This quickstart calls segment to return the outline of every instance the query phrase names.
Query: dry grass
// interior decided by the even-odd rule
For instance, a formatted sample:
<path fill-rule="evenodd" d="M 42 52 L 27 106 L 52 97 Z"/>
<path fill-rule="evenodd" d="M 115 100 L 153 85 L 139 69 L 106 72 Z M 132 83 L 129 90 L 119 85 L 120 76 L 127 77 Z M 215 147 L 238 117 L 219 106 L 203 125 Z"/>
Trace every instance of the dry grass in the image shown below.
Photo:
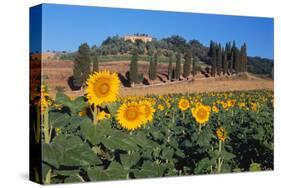
<path fill-rule="evenodd" d="M 190 93 L 203 92 L 222 91 L 243 90 L 262 89 L 266 89 L 273 90 L 274 85 L 273 80 L 260 78 L 249 74 L 245 75 L 241 75 L 233 77 L 227 77 L 207 78 L 201 74 L 198 74 L 195 79 L 185 80 L 175 82 L 171 82 L 167 81 L 167 64 L 158 64 L 158 79 L 155 81 L 153 81 L 153 85 L 142 85 L 134 87 L 135 88 L 125 87 L 127 82 L 123 80 L 123 85 L 121 89 L 121 96 L 132 95 L 140 95 L 155 94 L 159 95 L 171 93 Z M 44 61 L 42 66 L 43 74 L 50 89 L 51 96 L 54 96 L 58 87 L 64 88 L 66 94 L 72 96 L 76 96 L 83 95 L 83 91 L 72 91 L 68 83 L 69 78 L 72 76 L 72 72 L 73 62 L 69 61 Z M 129 61 L 120 61 L 118 62 L 113 62 L 101 63 L 100 68 L 102 70 L 106 69 L 114 72 L 118 72 L 123 79 L 126 79 L 126 73 L 129 69 Z M 144 78 L 149 82 L 147 73 L 148 67 L 148 62 L 139 62 L 139 71 L 144 74 Z M 33 66 L 32 71 L 37 71 L 35 66 L 34 68 Z"/>

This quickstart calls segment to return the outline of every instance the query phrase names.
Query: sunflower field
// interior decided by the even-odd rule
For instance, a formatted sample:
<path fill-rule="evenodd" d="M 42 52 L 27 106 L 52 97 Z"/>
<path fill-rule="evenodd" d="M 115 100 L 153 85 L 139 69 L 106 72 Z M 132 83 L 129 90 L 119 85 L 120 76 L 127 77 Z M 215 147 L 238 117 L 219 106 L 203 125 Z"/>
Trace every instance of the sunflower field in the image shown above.
<path fill-rule="evenodd" d="M 48 94 L 48 87 L 43 85 L 37 90 L 39 94 L 32 99 L 31 108 L 31 120 L 32 154 L 39 156 L 33 163 L 31 167 L 32 175 L 37 182 L 45 184 L 74 182 L 161 177 L 253 171 L 273 170 L 273 124 L 274 106 L 273 91 L 263 90 L 210 93 L 190 94 L 174 94 L 159 96 L 131 96 L 123 97 L 119 96 L 120 82 L 116 74 L 105 71 L 91 74 L 86 83 L 85 95 L 75 98 L 71 98 L 60 92 L 52 99 Z"/>

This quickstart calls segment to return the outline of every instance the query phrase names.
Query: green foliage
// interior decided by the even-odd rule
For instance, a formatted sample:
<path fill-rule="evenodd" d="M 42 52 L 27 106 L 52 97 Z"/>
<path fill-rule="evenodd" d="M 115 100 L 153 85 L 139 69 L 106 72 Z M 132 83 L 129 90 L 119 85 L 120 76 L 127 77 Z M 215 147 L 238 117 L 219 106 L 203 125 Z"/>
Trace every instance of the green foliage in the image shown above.
<path fill-rule="evenodd" d="M 151 80 L 155 80 L 157 77 L 157 71 L 158 57 L 158 53 L 156 53 L 158 52 L 154 53 L 153 57 L 150 58 L 149 69 L 148 73 L 149 75 L 149 79 Z"/>
<path fill-rule="evenodd" d="M 236 172 L 267 170 L 273 169 L 273 107 L 272 103 L 273 93 L 269 91 L 255 91 L 194 94 L 177 94 L 169 95 L 164 99 L 157 96 L 147 96 L 155 101 L 155 109 L 159 104 L 165 105 L 168 100 L 171 106 L 163 111 L 157 110 L 154 115 L 153 121 L 139 129 L 131 132 L 121 129 L 114 116 L 121 102 L 119 101 L 103 107 L 109 111 L 111 118 L 100 121 L 97 125 L 93 125 L 91 115 L 87 114 L 81 116 L 79 112 L 90 107 L 85 102 L 85 98 L 81 97 L 71 100 L 65 94 L 57 93 L 55 104 L 61 107 L 49 107 L 49 126 L 53 129 L 50 143 L 42 145 L 42 174 L 44 183 L 76 182 L 159 177 Z M 202 128 L 201 132 L 198 131 L 199 126 L 193 117 L 190 109 L 183 111 L 178 110 L 178 101 L 183 97 L 188 98 L 193 106 L 194 99 L 199 99 L 203 104 L 211 106 L 215 103 L 220 111 L 216 113 L 212 111 L 209 120 Z M 221 143 L 215 134 L 218 127 L 223 127 L 227 132 L 227 139 Z M 227 101 L 236 100 L 233 106 L 225 108 L 216 101 Z M 246 106 L 240 107 L 240 102 L 244 102 Z M 218 161 L 224 161 L 218 167 Z M 257 108 L 251 107 L 254 102 Z"/>
<path fill-rule="evenodd" d="M 217 57 L 216 60 L 217 74 L 220 75 L 221 75 L 222 69 L 222 51 L 220 43 L 217 47 L 216 54 Z"/>
<path fill-rule="evenodd" d="M 228 63 L 228 59 L 226 58 L 228 58 L 227 51 L 226 49 L 225 52 L 224 50 L 222 54 L 223 66 L 223 73 L 225 76 L 228 72 L 228 67 L 229 67 Z"/>
<path fill-rule="evenodd" d="M 192 76 L 194 77 L 195 76 L 197 71 L 196 68 L 196 64 L 197 64 L 199 60 L 197 56 L 196 55 L 193 59 L 192 64 Z"/>
<path fill-rule="evenodd" d="M 173 78 L 173 54 L 171 53 L 169 58 L 168 73 L 168 80 L 170 80 L 170 82 Z"/>
<path fill-rule="evenodd" d="M 75 62 L 73 70 L 73 83 L 75 87 L 80 88 L 86 80 L 87 79 L 90 72 L 90 66 L 91 62 L 90 53 L 90 49 L 88 45 L 89 44 L 83 43 L 85 44 L 80 45 L 77 53 L 75 57 Z"/>
<path fill-rule="evenodd" d="M 138 54 L 136 50 L 134 50 L 132 55 L 130 67 L 129 74 L 131 84 L 134 84 L 139 83 L 138 70 Z"/>
<path fill-rule="evenodd" d="M 184 78 L 188 78 L 189 74 L 190 76 L 191 68 L 192 59 L 191 52 L 189 51 L 187 51 L 184 57 L 184 61 L 183 72 L 183 76 Z"/>
<path fill-rule="evenodd" d="M 214 76 L 216 75 L 217 67 L 217 62 L 216 64 L 217 60 L 217 52 L 216 54 L 217 45 L 215 43 L 211 42 L 212 44 L 212 48 L 209 50 L 211 50 L 210 55 L 211 53 L 211 64 L 212 66 L 211 71 L 211 75 Z"/>
<path fill-rule="evenodd" d="M 94 53 L 92 60 L 93 61 L 92 64 L 92 72 L 98 72 L 99 70 L 99 63 L 98 58 L 96 53 Z"/>
<path fill-rule="evenodd" d="M 178 52 L 176 56 L 176 64 L 175 73 L 175 77 L 176 79 L 180 79 L 181 73 L 181 54 Z"/>
<path fill-rule="evenodd" d="M 251 163 L 250 166 L 249 170 L 253 172 L 257 171 L 261 171 L 261 165 L 258 163 Z"/>

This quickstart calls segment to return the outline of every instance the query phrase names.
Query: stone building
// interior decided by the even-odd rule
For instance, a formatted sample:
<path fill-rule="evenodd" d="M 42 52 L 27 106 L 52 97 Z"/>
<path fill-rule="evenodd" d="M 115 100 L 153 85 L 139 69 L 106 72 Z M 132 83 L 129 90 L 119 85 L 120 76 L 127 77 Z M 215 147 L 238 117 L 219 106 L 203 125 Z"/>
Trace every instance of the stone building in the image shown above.
<path fill-rule="evenodd" d="M 125 41 L 131 40 L 129 41 L 135 42 L 136 40 L 140 40 L 146 43 L 147 42 L 148 42 L 152 41 L 152 37 L 148 36 L 143 35 L 145 36 L 139 35 L 125 35 L 124 38 Z"/>

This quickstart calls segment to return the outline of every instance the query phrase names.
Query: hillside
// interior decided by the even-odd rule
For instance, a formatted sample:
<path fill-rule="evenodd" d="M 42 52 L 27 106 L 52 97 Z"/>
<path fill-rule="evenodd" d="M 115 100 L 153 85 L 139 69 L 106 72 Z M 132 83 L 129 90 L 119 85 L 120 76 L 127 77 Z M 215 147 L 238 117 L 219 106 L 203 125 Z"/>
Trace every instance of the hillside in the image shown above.
<path fill-rule="evenodd" d="M 132 49 L 136 48 L 140 56 L 140 60 L 144 61 L 148 61 L 150 56 L 152 55 L 155 50 L 158 51 L 160 57 L 159 62 L 164 63 L 168 62 L 168 56 L 176 52 L 180 52 L 183 54 L 187 51 L 191 52 L 193 57 L 198 57 L 200 61 L 204 62 L 207 64 L 211 64 L 211 58 L 209 55 L 209 47 L 205 46 L 197 40 L 190 40 L 188 41 L 182 37 L 176 35 L 166 38 L 161 39 L 157 39 L 153 38 L 152 42 L 148 42 L 136 41 L 137 42 L 126 41 L 121 37 L 117 36 L 109 37 L 103 41 L 99 47 L 95 45 L 91 48 L 92 55 L 97 54 L 99 57 L 100 62 L 119 61 L 126 61 L 131 59 L 131 53 Z M 271 75 L 272 69 L 274 64 L 273 60 L 259 57 L 252 57 L 248 56 L 248 62 L 247 66 L 249 72 L 256 74 L 264 74 Z M 75 52 L 57 52 L 56 59 L 65 60 L 74 60 Z"/>
<path fill-rule="evenodd" d="M 224 91 L 241 90 L 264 89 L 273 90 L 273 81 L 270 79 L 259 78 L 254 75 L 250 75 L 246 77 L 230 76 L 214 77 L 207 77 L 203 73 L 205 72 L 198 72 L 194 78 L 189 80 L 183 79 L 171 82 L 167 80 L 167 64 L 158 64 L 158 78 L 154 81 L 149 81 L 147 73 L 148 66 L 148 62 L 143 61 L 139 62 L 139 71 L 144 74 L 144 79 L 143 83 L 133 88 L 129 87 L 129 83 L 126 75 L 129 69 L 129 61 L 113 61 L 115 62 L 102 63 L 100 67 L 101 70 L 107 69 L 113 72 L 117 72 L 122 83 L 121 88 L 121 96 L 130 95 L 161 94 L 174 93 L 183 93 L 188 92 L 192 93 L 197 92 Z M 70 96 L 76 96 L 83 95 L 83 90 L 72 90 L 70 82 L 73 72 L 73 61 L 49 61 L 43 61 L 43 76 L 49 88 L 50 94 L 51 96 L 55 96 L 55 94 L 58 90 L 62 90 Z M 41 67 L 32 66 L 32 72 L 37 72 L 35 71 Z"/>

